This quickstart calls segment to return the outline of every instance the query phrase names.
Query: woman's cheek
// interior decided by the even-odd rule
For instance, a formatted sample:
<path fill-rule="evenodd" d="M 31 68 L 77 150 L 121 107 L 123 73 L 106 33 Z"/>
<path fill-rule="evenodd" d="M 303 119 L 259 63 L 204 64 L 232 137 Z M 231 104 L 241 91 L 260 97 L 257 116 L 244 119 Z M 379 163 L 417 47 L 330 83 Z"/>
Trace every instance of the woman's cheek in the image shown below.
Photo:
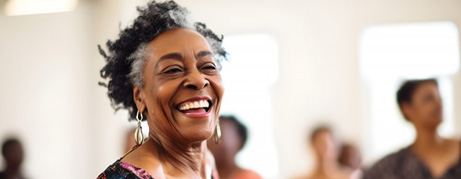
<path fill-rule="evenodd" d="M 219 74 L 217 75 L 213 78 L 212 77 L 212 82 L 216 85 L 214 85 L 216 89 L 215 90 L 216 94 L 220 101 L 222 97 L 224 92 L 224 87 L 222 83 L 222 80 L 220 74 Z"/>
<path fill-rule="evenodd" d="M 176 91 L 180 84 L 179 83 L 177 84 L 173 82 L 165 82 L 167 83 L 160 84 L 158 85 L 157 90 L 157 97 L 160 101 L 162 104 L 162 106 L 169 107 L 174 97 Z"/>

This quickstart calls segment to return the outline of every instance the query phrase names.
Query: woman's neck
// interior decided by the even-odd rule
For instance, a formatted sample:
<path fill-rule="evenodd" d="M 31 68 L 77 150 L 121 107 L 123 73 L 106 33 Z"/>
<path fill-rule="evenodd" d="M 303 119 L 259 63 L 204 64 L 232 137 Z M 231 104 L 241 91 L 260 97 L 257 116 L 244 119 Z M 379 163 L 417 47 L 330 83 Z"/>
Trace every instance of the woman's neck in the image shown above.
<path fill-rule="evenodd" d="M 183 152 L 182 155 L 175 155 L 175 153 L 168 153 L 165 155 L 167 151 L 161 151 L 165 148 L 159 150 L 158 146 L 154 143 L 156 150 L 156 156 L 160 159 L 164 173 L 168 176 L 172 178 L 182 178 L 183 175 L 185 179 L 186 178 L 205 178 L 205 169 L 207 164 L 206 159 L 206 154 L 207 150 L 206 141 L 203 142 L 192 144 L 186 147 L 182 148 L 183 150 L 177 152 Z"/>
<path fill-rule="evenodd" d="M 417 128 L 416 131 L 417 135 L 412 147 L 416 152 L 421 152 L 430 151 L 435 149 L 436 151 L 441 145 L 442 147 L 445 141 L 445 140 L 437 134 L 437 129 Z"/>
<path fill-rule="evenodd" d="M 173 178 L 178 178 L 181 176 L 188 176 L 185 178 L 205 178 L 206 166 L 207 165 L 206 158 L 206 153 L 207 149 L 206 145 L 206 141 L 200 144 L 196 145 L 191 145 L 189 148 L 189 154 L 192 160 L 191 162 L 194 166 L 198 166 L 195 170 L 193 167 L 187 166 L 180 166 L 174 165 L 174 164 L 167 161 L 165 162 L 164 167 L 165 173 Z"/>
<path fill-rule="evenodd" d="M 186 141 L 180 137 L 176 136 L 168 135 L 154 135 L 150 134 L 151 144 L 154 148 L 155 153 L 162 163 L 166 163 L 171 165 L 175 168 L 185 171 L 191 169 L 195 171 L 200 169 L 201 160 L 203 159 L 204 154 L 207 150 L 206 145 L 206 140 L 202 141 L 193 143 Z M 163 132 L 159 132 L 160 134 Z"/>
<path fill-rule="evenodd" d="M 331 172 L 331 171 L 336 169 L 336 167 L 337 167 L 333 161 L 330 161 L 326 159 L 322 158 L 319 156 L 318 155 L 316 162 L 317 160 L 317 165 L 316 165 L 314 173 L 319 174 L 327 174 Z"/>
<path fill-rule="evenodd" d="M 191 145 L 189 149 L 187 154 L 188 158 L 188 163 L 178 163 L 178 158 L 171 158 L 169 156 L 178 157 L 171 153 L 165 153 L 160 150 L 164 150 L 166 148 L 159 148 L 157 143 L 154 140 L 150 139 L 133 152 L 133 155 L 129 154 L 123 159 L 125 161 L 135 165 L 144 169 L 155 178 L 179 178 L 177 179 L 185 178 L 189 179 L 192 178 L 196 179 L 207 178 L 207 177 L 211 171 L 206 171 L 206 165 L 209 165 L 209 162 L 206 162 L 206 152 L 207 154 L 206 142 L 203 142 L 203 144 L 197 145 Z"/>

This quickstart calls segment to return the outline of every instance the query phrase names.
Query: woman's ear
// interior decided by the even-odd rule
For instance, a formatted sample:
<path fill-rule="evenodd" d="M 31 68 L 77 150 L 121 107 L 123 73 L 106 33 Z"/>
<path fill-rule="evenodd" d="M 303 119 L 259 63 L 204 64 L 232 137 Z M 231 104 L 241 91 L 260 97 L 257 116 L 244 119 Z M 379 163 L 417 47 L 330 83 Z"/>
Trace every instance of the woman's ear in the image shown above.
<path fill-rule="evenodd" d="M 143 89 L 137 86 L 134 86 L 133 89 L 133 95 L 134 101 L 136 105 L 138 111 L 143 112 L 144 112 L 146 104 L 145 103 L 144 93 Z"/>
<path fill-rule="evenodd" d="M 412 109 L 410 104 L 405 102 L 406 103 L 403 103 L 401 108 L 402 110 L 402 112 L 404 116 L 407 120 L 411 122 L 412 114 Z"/>

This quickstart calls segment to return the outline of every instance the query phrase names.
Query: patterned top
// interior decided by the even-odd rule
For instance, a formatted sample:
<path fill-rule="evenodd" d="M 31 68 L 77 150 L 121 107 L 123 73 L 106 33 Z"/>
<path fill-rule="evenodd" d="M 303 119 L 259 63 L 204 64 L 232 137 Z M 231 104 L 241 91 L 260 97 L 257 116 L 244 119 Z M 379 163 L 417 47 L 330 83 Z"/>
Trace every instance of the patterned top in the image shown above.
<path fill-rule="evenodd" d="M 121 158 L 114 163 L 108 167 L 107 167 L 105 171 L 100 174 L 97 178 L 98 179 L 154 179 L 150 174 L 143 169 L 130 164 L 125 162 L 121 161 L 123 158 Z M 214 174 L 215 175 L 217 176 L 217 173 L 213 173 L 216 171 L 212 171 L 211 179 L 215 178 Z"/>
<path fill-rule="evenodd" d="M 144 170 L 144 169 L 136 167 L 128 163 L 124 162 L 123 163 L 120 159 L 108 167 L 105 171 L 98 176 L 97 179 L 153 179 L 153 177 Z"/>
<path fill-rule="evenodd" d="M 382 159 L 372 166 L 370 170 L 365 171 L 364 179 L 428 179 L 434 179 L 428 167 L 413 154 L 409 147 L 407 147 Z M 442 176 L 436 179 L 461 179 L 461 156 L 458 162 L 454 165 L 449 168 Z"/>

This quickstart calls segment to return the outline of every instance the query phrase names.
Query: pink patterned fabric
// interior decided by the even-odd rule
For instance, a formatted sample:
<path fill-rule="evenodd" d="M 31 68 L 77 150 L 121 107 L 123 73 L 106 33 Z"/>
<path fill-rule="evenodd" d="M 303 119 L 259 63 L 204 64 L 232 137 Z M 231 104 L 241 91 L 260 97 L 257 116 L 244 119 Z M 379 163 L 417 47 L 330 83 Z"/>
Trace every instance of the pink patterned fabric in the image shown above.
<path fill-rule="evenodd" d="M 136 167 L 128 163 L 121 161 L 120 160 L 120 165 L 121 167 L 126 169 L 133 173 L 134 174 L 138 177 L 142 179 L 150 179 L 153 177 L 148 173 L 144 170 L 144 169 Z"/>
<path fill-rule="evenodd" d="M 153 177 L 143 169 L 122 161 L 118 160 L 107 168 L 107 169 L 98 176 L 97 179 L 128 179 L 126 178 L 133 179 L 153 179 Z"/>

